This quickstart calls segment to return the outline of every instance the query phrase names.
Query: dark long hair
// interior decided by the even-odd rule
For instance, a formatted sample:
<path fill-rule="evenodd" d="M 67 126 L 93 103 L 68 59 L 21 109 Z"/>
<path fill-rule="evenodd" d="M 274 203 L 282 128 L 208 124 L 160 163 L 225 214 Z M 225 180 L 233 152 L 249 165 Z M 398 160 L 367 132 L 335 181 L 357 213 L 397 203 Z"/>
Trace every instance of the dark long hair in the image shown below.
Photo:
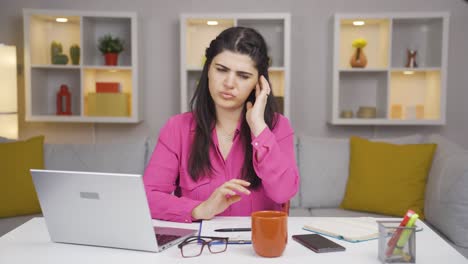
<path fill-rule="evenodd" d="M 230 51 L 242 54 L 247 55 L 253 60 L 258 71 L 259 77 L 263 75 L 270 84 L 268 72 L 269 62 L 267 47 L 265 41 L 261 35 L 254 29 L 242 27 L 233 27 L 225 30 L 216 37 L 210 44 L 205 53 L 206 59 L 198 85 L 190 102 L 190 108 L 196 123 L 196 129 L 189 159 L 189 173 L 194 181 L 209 174 L 212 170 L 209 154 L 209 150 L 213 145 L 211 136 L 211 132 L 216 123 L 216 112 L 214 102 L 210 94 L 208 84 L 208 72 L 212 61 L 215 56 L 224 51 Z M 245 117 L 246 107 L 244 104 L 240 134 L 244 151 L 244 160 L 241 178 L 250 182 L 253 189 L 262 184 L 253 167 L 252 158 L 251 132 Z M 276 103 L 272 91 L 268 97 L 264 115 L 265 122 L 270 129 L 273 129 L 277 122 L 276 111 Z M 255 103 L 255 88 L 246 100 Z"/>

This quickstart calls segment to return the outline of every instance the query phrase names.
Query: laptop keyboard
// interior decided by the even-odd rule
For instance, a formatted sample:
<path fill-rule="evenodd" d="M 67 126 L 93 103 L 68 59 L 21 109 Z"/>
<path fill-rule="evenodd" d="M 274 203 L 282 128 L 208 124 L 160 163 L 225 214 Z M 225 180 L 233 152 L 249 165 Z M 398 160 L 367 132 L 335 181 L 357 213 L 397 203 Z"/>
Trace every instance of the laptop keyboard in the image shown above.
<path fill-rule="evenodd" d="M 156 236 L 157 242 L 159 246 L 164 245 L 177 239 L 181 237 L 181 236 L 174 235 L 160 234 L 156 234 Z"/>

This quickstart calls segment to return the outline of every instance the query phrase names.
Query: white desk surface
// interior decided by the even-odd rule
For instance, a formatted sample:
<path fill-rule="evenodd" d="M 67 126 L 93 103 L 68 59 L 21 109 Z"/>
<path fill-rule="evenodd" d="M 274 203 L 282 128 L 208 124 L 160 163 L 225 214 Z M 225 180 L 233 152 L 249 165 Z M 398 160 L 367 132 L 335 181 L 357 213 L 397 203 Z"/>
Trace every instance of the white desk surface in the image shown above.
<path fill-rule="evenodd" d="M 152 264 L 165 263 L 221 263 L 225 264 L 232 263 L 253 263 L 257 264 L 264 263 L 357 263 L 361 264 L 372 263 L 380 263 L 377 256 L 378 240 L 356 243 L 331 239 L 346 247 L 346 251 L 340 252 L 317 254 L 292 240 L 291 235 L 309 233 L 301 228 L 307 221 L 308 217 L 289 217 L 288 222 L 289 237 L 287 246 L 282 256 L 277 258 L 263 258 L 256 255 L 251 245 L 229 245 L 226 252 L 218 254 L 211 254 L 206 248 L 201 256 L 188 259 L 182 257 L 178 248 L 174 246 L 160 253 L 155 253 L 109 248 L 56 243 L 51 242 L 43 218 L 35 218 L 5 235 L 0 238 L 0 264 L 45 263 L 49 264 L 62 263 L 72 264 L 103 263 L 117 264 L 124 263 L 141 264 L 148 263 Z M 425 229 L 416 234 L 416 263 L 438 263 L 447 264 L 468 263 L 468 260 L 459 253 L 420 220 L 417 224 Z M 166 222 L 154 220 L 155 225 L 198 228 L 198 223 L 187 224 Z"/>

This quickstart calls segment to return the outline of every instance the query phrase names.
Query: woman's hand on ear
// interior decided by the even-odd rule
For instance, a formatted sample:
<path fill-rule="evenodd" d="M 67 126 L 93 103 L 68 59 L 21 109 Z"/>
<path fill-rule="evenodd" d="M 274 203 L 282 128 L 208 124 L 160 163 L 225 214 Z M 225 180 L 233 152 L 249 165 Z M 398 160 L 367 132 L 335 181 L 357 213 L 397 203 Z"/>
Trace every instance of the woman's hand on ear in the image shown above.
<path fill-rule="evenodd" d="M 196 219 L 210 219 L 226 210 L 230 205 L 239 201 L 240 201 L 241 197 L 238 193 L 242 193 L 250 196 L 250 191 L 246 187 L 250 186 L 250 182 L 244 180 L 238 179 L 233 179 L 226 182 L 213 191 L 210 197 L 192 210 L 192 217 Z"/>
<path fill-rule="evenodd" d="M 256 84 L 255 91 L 256 98 L 254 106 L 251 102 L 247 102 L 246 119 L 251 131 L 255 135 L 253 136 L 257 136 L 262 132 L 265 127 L 267 127 L 266 123 L 264 119 L 264 114 L 267 101 L 267 98 L 271 91 L 271 87 L 265 77 L 260 75 L 259 82 Z"/>

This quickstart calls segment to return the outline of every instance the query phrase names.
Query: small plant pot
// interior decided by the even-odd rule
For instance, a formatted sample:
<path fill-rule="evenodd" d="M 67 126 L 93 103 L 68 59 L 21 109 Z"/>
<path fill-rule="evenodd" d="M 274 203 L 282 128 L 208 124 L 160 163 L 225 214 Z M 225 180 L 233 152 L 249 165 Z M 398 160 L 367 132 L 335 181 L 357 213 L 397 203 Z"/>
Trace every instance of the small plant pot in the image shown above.
<path fill-rule="evenodd" d="M 103 56 L 105 56 L 105 65 L 108 66 L 116 66 L 118 63 L 118 53 L 107 53 Z"/>

